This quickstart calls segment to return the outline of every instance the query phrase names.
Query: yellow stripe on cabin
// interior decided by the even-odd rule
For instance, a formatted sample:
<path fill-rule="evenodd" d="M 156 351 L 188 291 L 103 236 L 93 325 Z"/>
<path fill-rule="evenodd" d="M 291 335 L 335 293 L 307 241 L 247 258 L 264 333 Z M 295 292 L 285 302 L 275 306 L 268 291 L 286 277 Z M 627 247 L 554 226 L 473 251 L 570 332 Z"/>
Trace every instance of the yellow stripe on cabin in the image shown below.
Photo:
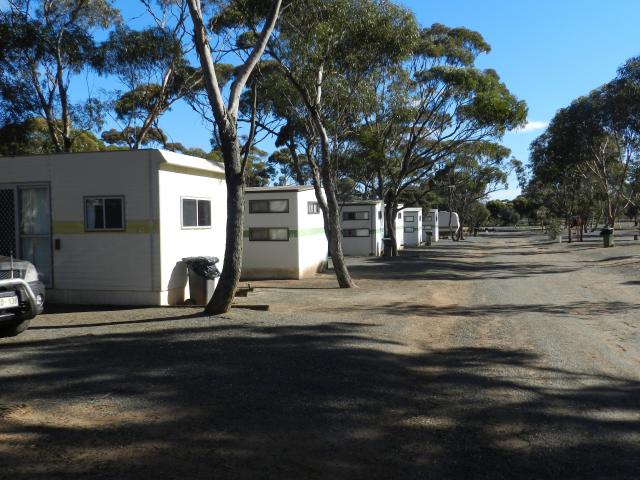
<path fill-rule="evenodd" d="M 159 234 L 159 221 L 155 220 L 130 220 L 126 222 L 126 230 L 102 230 L 86 231 L 83 222 L 73 221 L 56 221 L 52 222 L 52 233 L 55 235 L 69 235 L 92 234 L 103 234 L 107 233 L 122 234 Z"/>

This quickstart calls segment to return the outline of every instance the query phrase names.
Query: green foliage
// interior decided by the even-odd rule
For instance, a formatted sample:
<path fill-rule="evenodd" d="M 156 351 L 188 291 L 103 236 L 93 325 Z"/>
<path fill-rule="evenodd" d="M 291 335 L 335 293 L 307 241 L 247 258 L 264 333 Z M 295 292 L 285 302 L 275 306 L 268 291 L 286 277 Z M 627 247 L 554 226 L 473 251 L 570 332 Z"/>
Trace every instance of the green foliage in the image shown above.
<path fill-rule="evenodd" d="M 0 128 L 0 156 L 10 156 L 44 154 L 49 154 L 57 152 L 51 140 L 46 120 L 41 117 L 30 118 L 18 123 L 9 123 Z M 72 147 L 70 151 L 74 152 L 97 151 L 105 150 L 107 148 L 104 143 L 89 131 L 77 130 L 72 130 L 73 140 Z"/>
<path fill-rule="evenodd" d="M 520 214 L 515 209 L 512 201 L 506 200 L 491 200 L 486 203 L 486 207 L 490 213 L 490 217 L 494 222 L 494 224 L 506 226 L 516 225 L 520 220 Z"/>
<path fill-rule="evenodd" d="M 512 202 L 513 206 L 516 212 L 522 217 L 527 217 L 529 213 L 530 208 L 528 199 L 522 195 L 518 195 Z"/>
<path fill-rule="evenodd" d="M 468 225 L 472 228 L 478 228 L 486 226 L 491 216 L 491 214 L 487 207 L 483 204 L 479 202 L 475 202 L 469 207 L 468 218 Z"/>
<path fill-rule="evenodd" d="M 554 240 L 558 238 L 562 231 L 561 223 L 556 217 L 551 217 L 546 221 L 545 225 L 547 233 L 550 239 Z"/>
<path fill-rule="evenodd" d="M 97 117 L 89 113 L 96 101 L 91 101 L 84 105 L 73 105 L 69 95 L 70 76 L 77 74 L 90 65 L 95 52 L 93 29 L 105 28 L 119 20 L 119 15 L 111 0 L 78 0 L 40 1 L 16 0 L 9 3 L 0 13 L 0 115 L 0 124 L 17 123 L 36 116 L 44 116 L 48 124 L 51 143 L 56 151 L 73 151 L 74 128 L 84 130 L 92 128 Z"/>
<path fill-rule="evenodd" d="M 611 226 L 626 206 L 635 201 L 640 190 L 638 175 L 640 168 L 640 69 L 638 59 L 630 59 L 619 71 L 617 78 L 573 102 L 569 106 L 558 111 L 546 131 L 531 144 L 532 177 L 526 189 L 527 196 L 532 203 L 545 206 L 556 216 L 567 219 L 578 214 L 584 219 L 597 217 L 602 210 L 606 211 L 606 222 Z"/>
<path fill-rule="evenodd" d="M 479 33 L 465 28 L 450 28 L 441 24 L 434 24 L 429 29 L 425 29 L 421 32 L 416 51 L 419 54 L 427 58 L 441 58 L 447 65 L 468 66 L 472 66 L 479 54 L 484 53 L 489 53 L 491 49 L 489 45 Z"/>
<path fill-rule="evenodd" d="M 368 120 L 357 130 L 355 138 L 355 163 L 359 170 L 368 173 L 359 178 L 366 188 L 371 188 L 390 205 L 397 204 L 400 198 L 406 198 L 405 191 L 415 192 L 418 185 L 426 197 L 434 187 L 447 206 L 457 204 L 459 209 L 465 209 L 474 201 L 485 196 L 487 191 L 504 183 L 506 177 L 499 165 L 509 152 L 497 143 L 506 131 L 521 125 L 526 120 L 527 106 L 510 93 L 495 71 L 477 69 L 475 65 L 476 57 L 491 50 L 480 34 L 464 28 L 452 29 L 439 24 L 421 30 L 409 54 L 398 64 L 385 66 L 369 79 L 375 98 Z M 455 196 L 448 192 L 449 185 L 455 185 Z"/>
<path fill-rule="evenodd" d="M 165 145 L 167 138 L 163 131 L 159 128 L 151 127 L 141 141 L 140 127 L 126 127 L 121 130 L 111 129 L 102 133 L 101 137 L 104 142 L 111 145 L 133 149 L 138 142 L 138 145 L 147 146 L 151 144 Z"/>

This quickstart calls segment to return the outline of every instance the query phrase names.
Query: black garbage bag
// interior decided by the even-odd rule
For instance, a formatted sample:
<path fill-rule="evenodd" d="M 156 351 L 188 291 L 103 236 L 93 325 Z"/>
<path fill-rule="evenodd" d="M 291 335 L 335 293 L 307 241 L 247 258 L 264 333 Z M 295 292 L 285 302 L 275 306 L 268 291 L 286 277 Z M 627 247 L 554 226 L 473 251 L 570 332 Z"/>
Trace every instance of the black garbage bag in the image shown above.
<path fill-rule="evenodd" d="M 182 259 L 190 269 L 200 276 L 210 280 L 212 280 L 220 276 L 220 272 L 215 264 L 220 261 L 217 257 L 212 257 L 198 256 L 196 257 L 187 257 Z"/>

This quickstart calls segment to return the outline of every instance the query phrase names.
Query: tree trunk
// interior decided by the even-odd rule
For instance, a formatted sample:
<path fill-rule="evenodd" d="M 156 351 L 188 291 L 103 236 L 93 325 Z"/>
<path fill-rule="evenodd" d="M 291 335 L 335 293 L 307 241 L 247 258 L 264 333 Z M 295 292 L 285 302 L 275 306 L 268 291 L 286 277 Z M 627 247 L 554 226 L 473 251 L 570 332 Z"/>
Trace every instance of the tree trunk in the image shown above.
<path fill-rule="evenodd" d="M 225 313 L 230 309 L 240 279 L 242 264 L 244 204 L 245 184 L 237 134 L 230 125 L 227 130 L 220 129 L 220 137 L 224 160 L 227 191 L 227 214 L 224 262 L 219 282 L 210 301 L 206 307 L 205 312 L 212 315 Z"/>
<path fill-rule="evenodd" d="M 310 111 L 315 131 L 320 141 L 320 147 L 322 163 L 320 170 L 322 181 L 326 199 L 327 211 L 325 218 L 325 233 L 327 236 L 328 244 L 334 270 L 340 288 L 351 288 L 356 286 L 351 277 L 345 262 L 342 247 L 342 232 L 340 218 L 340 209 L 337 197 L 337 174 L 333 167 L 332 159 L 330 154 L 329 139 L 320 114 L 317 109 L 314 108 Z"/>
<path fill-rule="evenodd" d="M 391 192 L 388 192 L 385 198 L 384 212 L 385 220 L 385 237 L 391 239 L 392 243 L 392 247 L 391 256 L 398 256 L 398 248 L 395 227 L 397 212 L 397 202 L 393 198 Z"/>
<path fill-rule="evenodd" d="M 342 234 L 340 218 L 340 209 L 336 194 L 337 188 L 336 180 L 329 166 L 325 161 L 322 170 L 323 189 L 325 193 L 328 213 L 326 219 L 328 223 L 325 227 L 325 234 L 329 229 L 328 244 L 333 266 L 340 288 L 351 288 L 356 286 L 351 277 L 345 262 L 342 247 Z"/>

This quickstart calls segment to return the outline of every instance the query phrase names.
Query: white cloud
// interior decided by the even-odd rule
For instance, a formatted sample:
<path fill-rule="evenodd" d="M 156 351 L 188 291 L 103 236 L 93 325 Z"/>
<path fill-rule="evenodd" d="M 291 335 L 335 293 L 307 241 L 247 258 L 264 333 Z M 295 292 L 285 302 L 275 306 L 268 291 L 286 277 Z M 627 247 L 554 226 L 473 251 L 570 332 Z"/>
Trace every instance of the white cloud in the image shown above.
<path fill-rule="evenodd" d="M 548 122 L 540 121 L 530 121 L 523 127 L 514 130 L 515 133 L 528 133 L 546 129 L 549 125 Z"/>

